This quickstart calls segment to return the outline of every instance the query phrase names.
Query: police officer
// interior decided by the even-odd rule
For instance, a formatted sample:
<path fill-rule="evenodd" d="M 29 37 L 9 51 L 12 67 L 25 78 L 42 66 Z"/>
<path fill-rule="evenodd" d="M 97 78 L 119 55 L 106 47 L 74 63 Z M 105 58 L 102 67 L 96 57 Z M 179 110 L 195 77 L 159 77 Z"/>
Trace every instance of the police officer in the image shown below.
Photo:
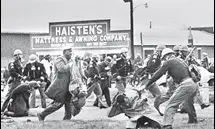
<path fill-rule="evenodd" d="M 146 73 L 148 76 L 148 78 L 141 82 L 144 83 L 146 80 L 150 79 L 150 75 L 151 76 L 160 68 L 161 64 L 161 54 L 164 48 L 165 50 L 166 46 L 161 44 L 156 47 L 155 51 L 150 57 L 148 61 L 147 63 L 146 61 L 146 66 L 145 71 L 146 69 Z M 161 98 L 161 92 L 158 86 L 154 83 L 152 84 L 151 85 L 151 86 L 146 89 L 155 97 L 154 106 L 162 117 L 163 114 L 160 112 L 159 108 L 159 104 L 160 105 L 159 103 Z"/>
<path fill-rule="evenodd" d="M 104 95 L 108 106 L 110 107 L 111 105 L 110 93 L 109 88 L 109 78 L 110 74 L 109 73 L 110 69 L 111 57 L 107 56 L 104 61 L 98 64 L 98 69 L 100 77 L 101 77 L 100 84 L 102 91 L 102 95 Z M 98 100 L 97 98 L 94 104 L 96 107 L 98 104 Z"/>
<path fill-rule="evenodd" d="M 23 53 L 20 49 L 16 49 L 13 54 L 14 58 L 14 61 L 9 63 L 8 68 L 10 75 L 10 76 L 7 83 L 8 83 L 9 90 L 8 91 L 7 96 L 6 94 L 6 99 L 3 104 L 2 107 L 1 111 L 4 112 L 5 108 L 6 109 L 8 101 L 9 101 L 9 97 L 14 89 L 21 84 L 22 74 L 23 67 L 22 63 L 23 59 Z"/>
<path fill-rule="evenodd" d="M 47 76 L 48 77 L 43 64 L 37 61 L 38 59 L 37 55 L 33 54 L 32 53 L 29 57 L 29 63 L 27 63 L 24 69 L 23 75 L 24 75 L 25 80 L 30 81 L 34 80 L 35 81 L 40 81 L 40 87 L 38 88 L 40 93 L 41 99 L 42 108 L 46 108 L 45 94 L 44 92 L 45 88 L 45 84 L 44 82 L 48 81 L 47 80 Z M 30 99 L 30 108 L 35 108 L 36 106 L 36 92 L 35 94 L 36 90 L 32 91 Z M 41 83 L 42 81 L 43 83 Z"/>
<path fill-rule="evenodd" d="M 186 45 L 182 45 L 180 50 L 181 52 L 180 58 L 184 60 L 185 60 L 191 51 Z M 197 90 L 196 99 L 202 110 L 203 109 L 208 107 L 211 105 L 203 103 L 202 97 L 200 96 L 200 92 L 201 91 Z M 190 56 L 186 62 L 188 66 L 192 64 L 194 64 L 198 66 L 200 66 L 200 65 L 195 59 L 193 56 Z M 187 105 L 182 104 L 180 107 L 181 113 L 186 112 L 184 107 Z"/>
<path fill-rule="evenodd" d="M 188 58 L 187 61 L 188 65 L 193 64 L 198 65 L 196 66 L 200 66 L 200 65 L 196 60 L 194 56 L 193 57 L 191 53 L 190 57 L 186 57 L 190 54 L 191 50 L 190 48 L 187 47 L 189 46 L 183 45 L 180 47 L 180 56 L 178 56 L 184 60 L 187 58 Z"/>
<path fill-rule="evenodd" d="M 124 92 L 124 90 L 126 87 L 126 78 L 132 71 L 133 73 L 133 69 L 132 66 L 131 61 L 127 59 L 128 53 L 128 49 L 126 48 L 122 48 L 120 54 L 120 59 L 119 57 L 113 65 L 112 64 L 111 72 L 113 76 L 114 79 L 116 76 L 116 87 L 119 86 L 118 89 L 120 92 Z"/>
<path fill-rule="evenodd" d="M 98 64 L 98 59 L 97 55 L 93 55 L 91 60 L 85 71 L 85 74 L 87 78 L 87 91 L 88 95 L 85 97 L 88 98 L 92 93 L 93 91 L 96 95 L 98 99 L 98 104 L 99 108 L 107 108 L 102 102 L 102 91 L 101 87 L 99 83 L 100 78 L 101 79 L 99 75 L 98 67 L 97 62 Z"/>
<path fill-rule="evenodd" d="M 193 104 L 194 102 L 194 97 L 196 94 L 198 88 L 197 84 L 193 81 L 189 73 L 189 71 L 188 67 L 183 60 L 180 59 L 175 57 L 174 52 L 174 51 L 168 48 L 167 48 L 162 51 L 162 56 L 164 60 L 166 60 L 162 66 L 153 74 L 152 78 L 145 83 L 142 87 L 141 89 L 143 89 L 147 87 L 150 87 L 151 84 L 157 80 L 164 74 L 167 72 L 172 77 L 175 82 L 179 84 L 179 86 L 172 96 L 171 97 L 167 106 L 166 107 L 164 115 L 163 124 L 163 129 L 172 129 L 173 119 L 177 109 L 182 102 L 185 102 L 188 106 L 187 110 L 189 118 L 188 124 L 189 123 L 195 123 L 197 122 L 197 118 L 195 109 Z"/>
<path fill-rule="evenodd" d="M 173 52 L 174 50 L 176 56 L 177 58 L 180 54 L 180 45 L 176 45 L 173 47 Z"/>

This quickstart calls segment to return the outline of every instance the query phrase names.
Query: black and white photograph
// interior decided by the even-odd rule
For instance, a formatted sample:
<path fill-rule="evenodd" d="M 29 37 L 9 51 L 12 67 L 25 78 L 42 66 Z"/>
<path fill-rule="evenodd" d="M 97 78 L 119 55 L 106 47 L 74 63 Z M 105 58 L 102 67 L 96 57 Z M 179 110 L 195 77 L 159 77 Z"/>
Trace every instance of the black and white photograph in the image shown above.
<path fill-rule="evenodd" d="M 1 0 L 1 129 L 7 129 L 214 129 L 214 0 Z"/>

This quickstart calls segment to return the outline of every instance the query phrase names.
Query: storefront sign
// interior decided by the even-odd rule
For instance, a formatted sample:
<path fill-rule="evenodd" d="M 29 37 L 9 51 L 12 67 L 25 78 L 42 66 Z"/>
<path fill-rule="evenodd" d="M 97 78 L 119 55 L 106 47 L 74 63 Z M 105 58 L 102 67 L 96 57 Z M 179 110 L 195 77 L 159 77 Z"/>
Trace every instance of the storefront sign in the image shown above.
<path fill-rule="evenodd" d="M 127 47 L 130 41 L 130 35 L 128 30 L 112 31 L 110 31 L 110 20 L 99 20 L 95 21 L 90 21 L 70 22 L 66 22 L 50 23 L 49 26 L 50 34 L 35 34 L 31 36 L 32 48 L 33 49 L 47 49 L 51 48 L 51 49 L 55 48 L 58 49 L 65 46 L 71 46 L 74 48 L 87 48 L 112 47 Z"/>

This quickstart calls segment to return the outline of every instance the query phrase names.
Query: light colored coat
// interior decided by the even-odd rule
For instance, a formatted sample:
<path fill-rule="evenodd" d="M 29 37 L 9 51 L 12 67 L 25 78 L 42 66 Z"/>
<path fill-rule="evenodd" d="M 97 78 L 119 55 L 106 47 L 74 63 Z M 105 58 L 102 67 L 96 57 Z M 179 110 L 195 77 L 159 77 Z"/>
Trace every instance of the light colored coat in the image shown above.
<path fill-rule="evenodd" d="M 58 57 L 54 63 L 53 78 L 52 82 L 46 92 L 46 95 L 50 98 L 58 102 L 64 102 L 65 100 L 66 94 L 69 94 L 68 89 L 70 81 L 70 67 L 68 63 L 69 63 L 67 59 L 66 58 L 62 56 L 63 57 Z"/>

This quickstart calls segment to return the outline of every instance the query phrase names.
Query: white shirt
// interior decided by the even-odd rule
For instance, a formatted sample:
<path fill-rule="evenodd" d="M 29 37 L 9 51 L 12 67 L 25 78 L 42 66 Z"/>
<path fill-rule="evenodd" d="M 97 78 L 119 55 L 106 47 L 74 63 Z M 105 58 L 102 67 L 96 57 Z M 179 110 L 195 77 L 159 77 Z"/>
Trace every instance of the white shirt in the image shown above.
<path fill-rule="evenodd" d="M 47 74 L 49 78 L 51 74 L 51 68 L 50 68 L 52 65 L 50 62 L 45 59 L 44 59 L 40 62 L 44 65 L 45 69 L 45 70 Z"/>

